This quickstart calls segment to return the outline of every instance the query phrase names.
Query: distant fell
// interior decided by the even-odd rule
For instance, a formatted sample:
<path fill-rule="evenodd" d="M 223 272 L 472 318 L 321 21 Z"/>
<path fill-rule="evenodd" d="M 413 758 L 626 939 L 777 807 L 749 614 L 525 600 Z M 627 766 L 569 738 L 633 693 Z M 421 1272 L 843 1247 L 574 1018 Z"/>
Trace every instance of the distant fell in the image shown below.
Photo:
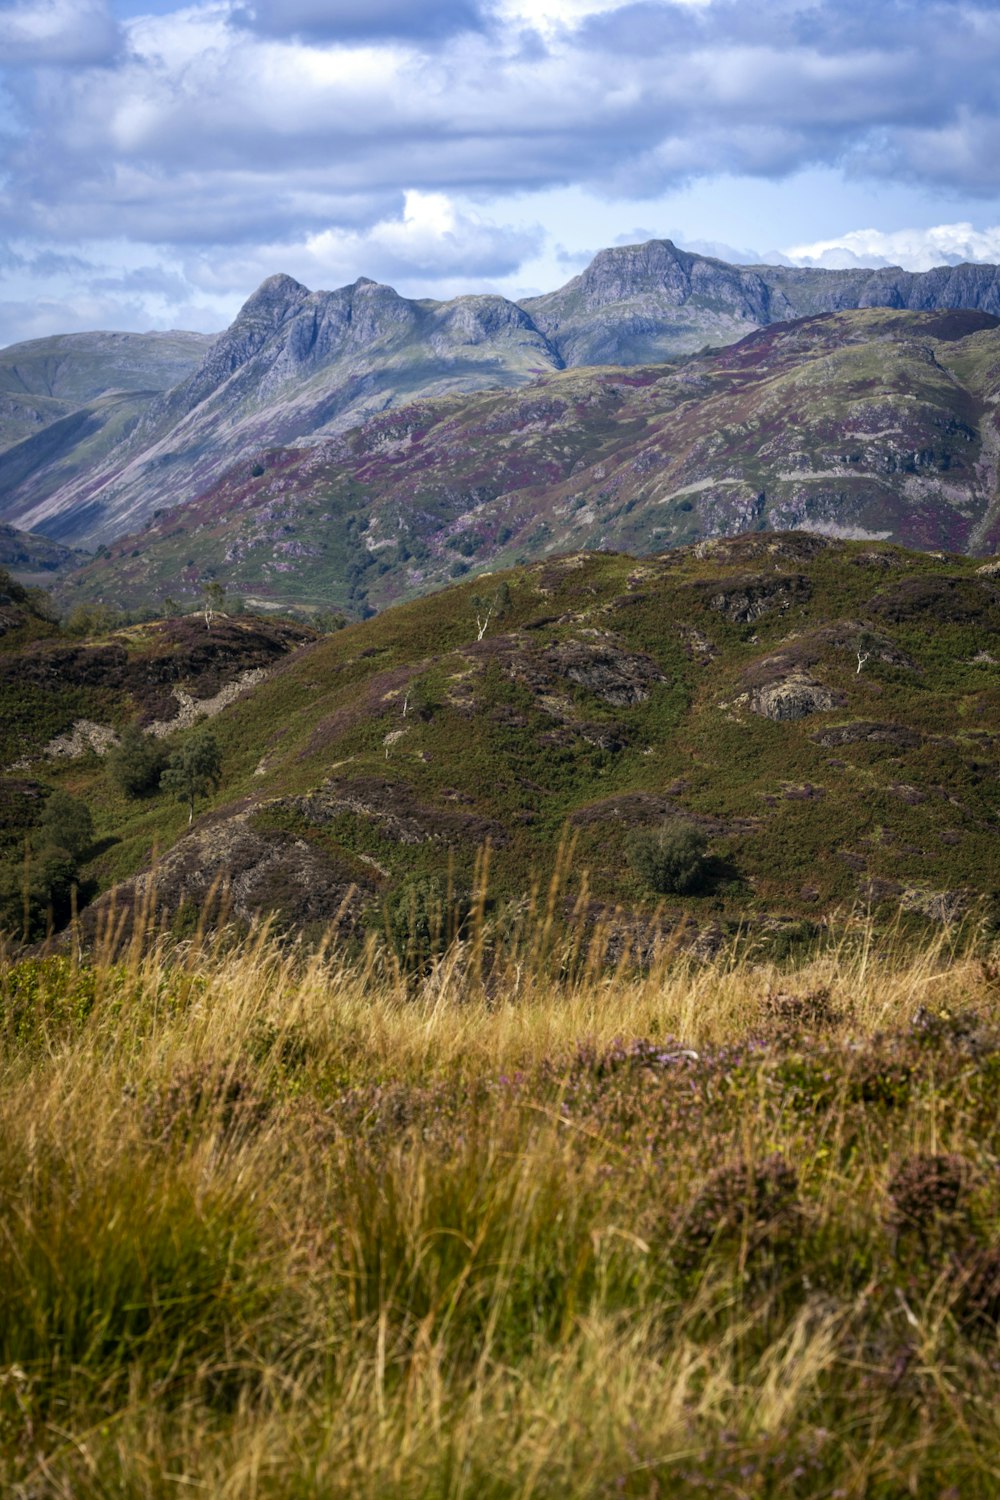
<path fill-rule="evenodd" d="M 833 271 L 738 266 L 680 250 L 667 239 L 601 251 L 582 274 L 557 291 L 516 304 L 496 295 L 465 296 L 446 302 L 410 299 L 365 277 L 332 292 L 311 291 L 287 275 L 272 276 L 252 295 L 233 323 L 174 384 L 137 409 L 121 407 L 122 381 L 86 398 L 88 418 L 79 433 L 61 428 L 57 452 L 20 448 L 0 474 L 0 519 L 75 544 L 94 546 L 136 529 L 156 510 L 198 497 L 219 481 L 236 460 L 281 445 L 306 445 L 344 431 L 389 408 L 444 395 L 519 386 L 566 368 L 609 364 L 631 366 L 674 361 L 704 348 L 729 345 L 756 329 L 814 314 L 857 308 L 887 308 L 919 312 L 964 309 L 1000 317 L 1000 273 L 994 265 L 960 265 L 917 274 L 892 269 Z M 12 414 L 31 441 L 30 413 Z M 88 403 L 113 402 L 98 415 Z"/>
<path fill-rule="evenodd" d="M 561 289 L 522 303 L 567 365 L 649 363 L 736 341 L 756 328 L 820 313 L 859 308 L 890 308 L 913 311 L 964 308 L 1000 315 L 1000 268 L 990 265 L 944 266 L 921 274 L 897 268 L 830 270 L 769 266 L 737 266 L 680 249 L 669 240 L 653 240 L 643 244 L 601 250 L 586 269 Z"/>
<path fill-rule="evenodd" d="M 259 604 L 303 606 L 360 616 L 477 571 L 524 563 L 562 551 L 619 549 L 645 554 L 721 536 L 799 528 L 838 537 L 898 542 L 913 548 L 985 555 L 1000 550 L 1000 320 L 981 311 L 914 313 L 870 308 L 825 315 L 759 330 L 732 347 L 676 365 L 574 368 L 553 373 L 528 388 L 426 400 L 379 414 L 361 426 L 306 447 L 284 446 L 240 460 L 196 501 L 164 511 L 60 585 L 62 601 L 150 607 L 169 595 L 196 600 L 209 577 Z"/>

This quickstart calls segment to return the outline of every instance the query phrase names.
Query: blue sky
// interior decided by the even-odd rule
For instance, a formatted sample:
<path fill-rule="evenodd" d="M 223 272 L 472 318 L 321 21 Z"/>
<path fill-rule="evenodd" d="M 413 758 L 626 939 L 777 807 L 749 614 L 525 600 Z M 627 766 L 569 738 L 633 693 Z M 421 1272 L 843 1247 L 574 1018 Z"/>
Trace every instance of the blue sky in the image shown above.
<path fill-rule="evenodd" d="M 479 288 L 524 296 L 561 285 L 602 246 L 661 236 L 724 258 L 827 265 L 900 264 L 913 269 L 964 259 L 1000 261 L 1000 9 L 995 0 L 395 0 L 150 0 L 0 0 L 0 343 L 83 328 L 220 328 L 266 275 L 284 270 L 313 287 L 333 287 L 367 274 L 410 294 L 444 297 Z"/>

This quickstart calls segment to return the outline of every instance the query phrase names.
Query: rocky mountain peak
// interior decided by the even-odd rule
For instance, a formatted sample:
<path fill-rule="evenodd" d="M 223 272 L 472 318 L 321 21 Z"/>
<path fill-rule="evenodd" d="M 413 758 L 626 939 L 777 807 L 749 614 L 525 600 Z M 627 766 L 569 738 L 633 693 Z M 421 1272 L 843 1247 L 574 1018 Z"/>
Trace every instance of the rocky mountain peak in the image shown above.
<path fill-rule="evenodd" d="M 254 323 L 276 327 L 311 294 L 309 290 L 290 276 L 283 274 L 276 274 L 265 279 L 242 307 L 232 327 Z"/>

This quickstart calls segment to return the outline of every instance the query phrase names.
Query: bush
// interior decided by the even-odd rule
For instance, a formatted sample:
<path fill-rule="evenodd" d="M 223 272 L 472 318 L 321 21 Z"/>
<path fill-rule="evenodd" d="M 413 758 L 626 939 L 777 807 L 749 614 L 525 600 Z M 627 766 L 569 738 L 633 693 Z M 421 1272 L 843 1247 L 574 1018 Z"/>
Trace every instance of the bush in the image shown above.
<path fill-rule="evenodd" d="M 0 863 L 0 930 L 19 935 L 26 941 L 42 937 L 50 928 L 62 926 L 70 915 L 72 885 L 78 881 L 79 866 L 94 842 L 94 828 L 87 805 L 59 788 L 51 792 L 22 857 L 12 853 Z"/>
<path fill-rule="evenodd" d="M 65 629 L 69 634 L 82 638 L 103 635 L 116 628 L 122 623 L 121 613 L 101 603 L 91 605 L 83 604 L 74 607 L 66 621 Z"/>
<path fill-rule="evenodd" d="M 118 746 L 110 751 L 106 759 L 106 768 L 111 781 L 128 797 L 138 797 L 156 790 L 167 762 L 166 751 L 159 741 L 142 731 L 137 723 L 131 723 L 123 730 Z"/>
<path fill-rule="evenodd" d="M 90 811 L 86 804 L 62 790 L 57 789 L 50 794 L 39 822 L 37 843 L 43 850 L 52 847 L 67 851 L 74 861 L 81 860 L 94 841 L 94 830 Z"/>
<path fill-rule="evenodd" d="M 690 894 L 702 888 L 707 878 L 706 835 L 694 825 L 681 820 L 665 821 L 658 830 L 637 830 L 628 838 L 627 857 L 634 872 L 645 885 L 658 894 Z"/>
<path fill-rule="evenodd" d="M 447 890 L 438 877 L 419 877 L 409 878 L 387 902 L 384 912 L 385 931 L 391 947 L 404 970 L 415 973 L 423 972 L 445 952 L 450 942 L 461 933 L 468 920 L 470 903 L 466 894 Z"/>

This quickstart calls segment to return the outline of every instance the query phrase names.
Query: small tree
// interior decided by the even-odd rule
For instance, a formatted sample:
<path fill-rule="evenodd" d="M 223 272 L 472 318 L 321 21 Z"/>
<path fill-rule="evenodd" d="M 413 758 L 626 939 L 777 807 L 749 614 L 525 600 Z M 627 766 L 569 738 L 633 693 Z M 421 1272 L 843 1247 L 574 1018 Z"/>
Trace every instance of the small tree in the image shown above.
<path fill-rule="evenodd" d="M 503 581 L 492 595 L 472 595 L 471 604 L 475 613 L 477 630 L 477 640 L 482 640 L 491 620 L 500 619 L 508 613 L 511 607 L 511 596 L 508 584 Z"/>
<path fill-rule="evenodd" d="M 657 830 L 637 830 L 630 835 L 627 844 L 627 856 L 634 872 L 645 885 L 658 894 L 691 894 L 704 886 L 707 870 L 705 857 L 707 840 L 703 832 L 693 824 L 680 819 L 667 820 Z"/>
<path fill-rule="evenodd" d="M 203 611 L 206 624 L 206 628 L 210 630 L 215 614 L 221 611 L 226 599 L 226 591 L 223 585 L 214 579 L 202 584 L 203 606 Z"/>
<path fill-rule="evenodd" d="M 12 853 L 0 865 L 0 928 L 19 934 L 25 942 L 50 932 L 69 917 L 71 906 L 71 890 L 78 877 L 78 866 L 94 841 L 93 823 L 87 805 L 59 789 L 50 794 L 36 826 L 24 839 L 23 856 Z"/>
<path fill-rule="evenodd" d="M 157 789 L 167 762 L 166 752 L 161 743 L 150 735 L 144 733 L 137 722 L 131 722 L 122 732 L 118 745 L 108 753 L 105 763 L 109 778 L 129 797 L 138 797 Z"/>
<path fill-rule="evenodd" d="M 432 719 L 438 707 L 434 694 L 424 679 L 417 679 L 406 688 L 402 706 L 403 718 L 412 715 L 426 722 Z"/>
<path fill-rule="evenodd" d="M 189 827 L 193 819 L 197 797 L 207 797 L 210 791 L 217 787 L 221 776 L 221 755 L 215 738 L 208 730 L 202 729 L 193 732 L 182 748 L 172 754 L 160 779 L 160 785 L 165 791 L 172 792 L 179 801 L 187 803 L 189 810 Z"/>
<path fill-rule="evenodd" d="M 330 634 L 345 628 L 348 622 L 344 614 L 338 611 L 326 610 L 320 610 L 312 618 L 310 622 L 317 630 L 324 634 Z"/>
<path fill-rule="evenodd" d="M 123 622 L 119 612 L 102 603 L 77 605 L 71 612 L 66 622 L 66 632 L 79 637 L 90 637 L 103 635 L 116 628 Z"/>

